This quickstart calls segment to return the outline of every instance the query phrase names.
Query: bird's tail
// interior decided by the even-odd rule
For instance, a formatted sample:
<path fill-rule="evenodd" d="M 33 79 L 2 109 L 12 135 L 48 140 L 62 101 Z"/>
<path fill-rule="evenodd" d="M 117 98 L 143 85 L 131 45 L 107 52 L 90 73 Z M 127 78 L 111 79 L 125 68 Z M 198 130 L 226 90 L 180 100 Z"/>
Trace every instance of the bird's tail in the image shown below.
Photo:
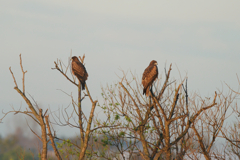
<path fill-rule="evenodd" d="M 149 91 L 150 87 L 147 87 L 146 91 L 146 95 L 148 98 L 149 94 Z"/>
<path fill-rule="evenodd" d="M 146 89 L 144 87 L 143 91 L 143 95 L 146 94 Z"/>
<path fill-rule="evenodd" d="M 148 98 L 149 94 L 149 88 L 151 87 L 146 87 L 148 88 L 144 88 L 143 91 L 143 96 L 145 93 Z"/>
<path fill-rule="evenodd" d="M 85 81 L 83 82 L 81 82 L 82 90 L 85 90 Z"/>

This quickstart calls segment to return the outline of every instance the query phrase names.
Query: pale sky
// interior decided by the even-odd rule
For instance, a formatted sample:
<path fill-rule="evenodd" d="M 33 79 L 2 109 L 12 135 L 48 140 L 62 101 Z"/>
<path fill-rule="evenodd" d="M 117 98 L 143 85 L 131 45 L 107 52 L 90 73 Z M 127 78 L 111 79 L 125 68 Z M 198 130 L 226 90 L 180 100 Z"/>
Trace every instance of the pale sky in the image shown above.
<path fill-rule="evenodd" d="M 240 75 L 240 67 L 239 63 L 240 57 L 240 0 L 208 0 L 194 1 L 190 0 L 172 1 L 152 0 L 148 1 L 138 0 L 124 0 L 118 1 L 102 0 L 88 1 L 34 0 L 10 0 L 0 2 L 0 52 L 1 56 L 0 63 L 0 85 L 0 109 L 6 111 L 10 110 L 12 104 L 17 110 L 21 104 L 26 109 L 26 104 L 17 92 L 13 89 L 14 83 L 8 68 L 11 66 L 20 87 L 22 75 L 19 65 L 19 54 L 22 54 L 24 69 L 28 71 L 26 75 L 26 92 L 32 95 L 40 106 L 54 110 L 60 107 L 64 107 L 70 103 L 70 99 L 57 88 L 76 95 L 77 89 L 56 71 L 51 69 L 54 65 L 54 61 L 58 58 L 67 63 L 71 50 L 73 55 L 79 56 L 86 55 L 86 66 L 89 76 L 87 83 L 94 99 L 101 101 L 101 85 L 116 83 L 118 79 L 117 75 L 121 75 L 120 69 L 126 71 L 130 70 L 140 77 L 151 60 L 157 60 L 160 76 L 164 73 L 165 64 L 173 63 L 172 77 L 180 80 L 179 69 L 182 77 L 188 76 L 189 87 L 190 92 L 198 91 L 202 96 L 212 96 L 217 88 L 221 89 L 225 82 L 234 88 L 238 88 L 236 74 Z M 19 126 L 18 122 L 10 123 L 14 115 L 9 115 L 0 126 L 2 136 L 9 132 L 9 124 Z M 62 135 L 74 135 L 68 131 L 60 131 Z M 85 112 L 90 112 L 87 105 Z"/>

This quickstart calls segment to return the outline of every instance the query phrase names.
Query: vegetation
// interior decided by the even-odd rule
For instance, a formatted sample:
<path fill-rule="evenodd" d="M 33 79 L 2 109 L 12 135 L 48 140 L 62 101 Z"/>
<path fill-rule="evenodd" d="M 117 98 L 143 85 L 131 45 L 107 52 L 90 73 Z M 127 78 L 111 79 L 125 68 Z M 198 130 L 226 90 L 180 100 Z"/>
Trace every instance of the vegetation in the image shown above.
<path fill-rule="evenodd" d="M 18 144 L 18 140 L 17 136 L 13 135 L 10 135 L 4 138 L 0 137 L 0 159 L 3 160 L 18 160 L 16 159 L 23 160 L 30 160 L 34 159 L 34 155 L 33 151 L 30 151 L 25 149 L 21 146 Z"/>
<path fill-rule="evenodd" d="M 208 160 L 215 158 L 218 159 L 233 159 L 240 156 L 240 149 L 238 132 L 240 123 L 239 121 L 225 125 L 227 118 L 240 114 L 237 104 L 234 102 L 240 93 L 230 88 L 228 93 L 219 90 L 213 92 L 212 97 L 202 97 L 194 92 L 189 94 L 187 82 L 187 77 L 180 80 L 171 79 L 171 74 L 172 66 L 165 70 L 165 76 L 158 79 L 155 83 L 149 97 L 143 96 L 141 81 L 134 75 L 127 76 L 124 72 L 118 83 L 102 88 L 102 97 L 103 103 L 99 104 L 97 100 L 93 100 L 86 84 L 86 93 L 82 94 L 81 86 L 76 83 L 74 76 L 70 77 L 68 73 L 70 64 L 64 65 L 62 61 L 55 62 L 55 69 L 61 74 L 78 89 L 78 97 L 76 102 L 71 94 L 72 110 L 71 114 L 64 111 L 57 114 L 52 114 L 52 112 L 38 107 L 34 100 L 31 101 L 25 94 L 25 75 L 26 71 L 23 70 L 21 55 L 20 56 L 20 64 L 23 74 L 22 83 L 23 85 L 22 90 L 18 87 L 17 82 L 10 68 L 15 84 L 15 89 L 22 97 L 28 105 L 28 109 L 24 110 L 14 110 L 7 113 L 3 118 L 10 113 L 21 113 L 30 117 L 37 123 L 42 130 L 39 136 L 33 129 L 32 131 L 41 141 L 41 148 L 39 152 L 40 158 L 43 160 L 49 159 L 49 148 L 48 143 L 52 146 L 56 159 L 104 159 L 108 160 L 113 159 L 133 159 L 155 160 L 164 159 L 168 160 L 175 159 L 197 159 L 204 158 Z M 79 130 L 79 136 L 71 139 L 62 139 L 56 136 L 56 133 L 53 127 L 53 123 L 56 125 L 74 127 Z M 88 100 L 91 104 L 91 110 L 88 118 L 82 109 L 82 101 Z M 96 106 L 101 109 L 106 118 L 104 119 L 98 117 L 95 111 Z M 26 159 L 30 154 L 26 151 L 18 149 L 21 158 Z M 219 146 L 221 140 L 229 143 L 223 143 L 222 147 Z M 83 64 L 85 56 L 79 58 Z M 12 144 L 11 140 L 3 143 Z M 24 156 L 20 154 L 24 151 Z M 77 120 L 73 118 L 77 116 Z M 14 152 L 14 147 L 11 147 Z"/>

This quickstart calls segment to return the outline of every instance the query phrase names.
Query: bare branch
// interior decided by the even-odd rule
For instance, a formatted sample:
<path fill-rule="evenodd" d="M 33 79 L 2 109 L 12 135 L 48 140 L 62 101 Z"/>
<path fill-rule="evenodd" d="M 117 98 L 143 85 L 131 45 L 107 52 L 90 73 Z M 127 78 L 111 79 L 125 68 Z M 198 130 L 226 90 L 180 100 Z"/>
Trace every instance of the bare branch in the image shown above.
<path fill-rule="evenodd" d="M 32 132 L 33 133 L 37 136 L 40 141 L 42 141 L 42 139 L 36 134 L 37 133 L 33 131 L 29 125 L 27 121 L 26 121 L 28 126 Z"/>
<path fill-rule="evenodd" d="M 77 84 L 73 81 L 65 74 L 64 73 L 58 66 L 59 65 L 55 62 L 54 61 L 55 65 L 55 66 L 56 67 L 51 69 L 56 69 L 65 77 L 72 83 L 77 86 L 79 85 Z"/>
<path fill-rule="evenodd" d="M 46 124 L 47 124 L 48 134 L 49 137 L 53 148 L 54 150 L 55 156 L 59 159 L 57 160 L 61 160 L 62 159 L 57 149 L 54 141 L 54 137 L 53 137 L 49 123 L 49 116 L 47 116 L 49 115 L 45 116 Z"/>
<path fill-rule="evenodd" d="M 24 71 L 22 63 L 21 53 L 19 56 L 20 58 L 20 64 L 23 75 L 22 81 L 23 89 L 23 93 L 25 96 L 25 73 L 27 73 L 27 71 Z"/>
<path fill-rule="evenodd" d="M 12 71 L 11 72 L 11 67 L 9 67 L 9 69 L 12 75 L 15 85 L 15 87 L 19 88 L 18 87 L 16 80 Z"/>

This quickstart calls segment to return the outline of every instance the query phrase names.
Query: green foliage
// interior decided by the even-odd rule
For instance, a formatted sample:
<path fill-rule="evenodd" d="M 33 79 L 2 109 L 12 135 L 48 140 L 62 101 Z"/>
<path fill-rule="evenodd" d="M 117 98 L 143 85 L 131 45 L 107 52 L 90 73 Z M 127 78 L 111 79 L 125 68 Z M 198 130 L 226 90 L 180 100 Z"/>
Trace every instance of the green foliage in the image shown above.
<path fill-rule="evenodd" d="M 125 119 L 129 122 L 133 121 L 127 116 L 125 116 Z"/>
<path fill-rule="evenodd" d="M 115 114 L 115 120 L 121 119 L 119 118 L 121 117 L 117 114 L 116 116 Z"/>
<path fill-rule="evenodd" d="M 123 137 L 125 134 L 125 132 L 121 131 L 119 134 L 120 137 Z"/>
<path fill-rule="evenodd" d="M 103 146 L 105 146 L 109 144 L 109 141 L 107 136 L 103 136 L 105 137 L 101 140 Z"/>
<path fill-rule="evenodd" d="M 79 149 L 74 146 L 73 145 L 71 141 L 71 140 L 68 139 L 63 141 L 60 143 L 61 142 L 57 143 L 59 142 L 55 143 L 57 144 L 57 148 L 59 149 L 59 152 L 62 157 L 64 157 L 64 159 L 77 159 L 80 153 L 79 154 Z"/>
<path fill-rule="evenodd" d="M 3 160 L 18 160 L 16 159 L 23 160 L 30 160 L 34 159 L 34 154 L 29 151 L 27 151 L 19 145 L 18 146 L 18 142 L 17 138 L 13 135 L 12 135 L 5 138 L 0 137 L 0 159 Z"/>

